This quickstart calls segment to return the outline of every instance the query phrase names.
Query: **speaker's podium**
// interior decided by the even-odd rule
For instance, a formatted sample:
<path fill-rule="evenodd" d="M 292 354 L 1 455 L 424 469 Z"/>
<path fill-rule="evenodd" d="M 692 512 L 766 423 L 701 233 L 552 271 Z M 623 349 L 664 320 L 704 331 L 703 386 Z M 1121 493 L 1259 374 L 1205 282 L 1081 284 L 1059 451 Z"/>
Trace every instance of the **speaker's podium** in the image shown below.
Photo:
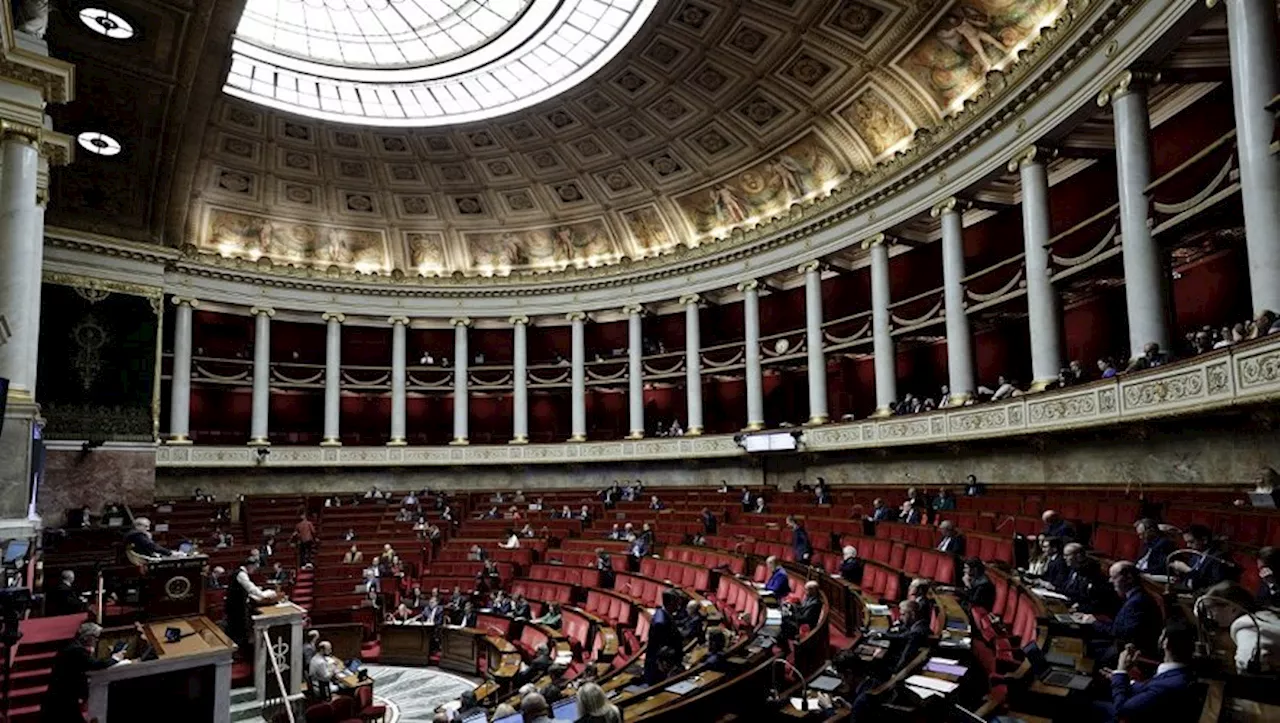
<path fill-rule="evenodd" d="M 150 720 L 181 721 L 185 723 L 231 723 L 231 701 L 232 657 L 236 646 L 214 623 L 199 615 L 145 623 L 141 635 L 131 627 L 105 631 L 99 643 L 98 657 L 107 658 L 117 641 L 126 644 L 130 657 L 142 655 L 148 647 L 155 653 L 155 658 L 115 666 L 89 674 L 88 717 L 100 723 L 133 723 Z M 166 634 L 171 629 L 177 633 Z"/>
<path fill-rule="evenodd" d="M 291 700 L 300 695 L 304 672 L 302 656 L 303 640 L 303 620 L 306 610 L 291 602 L 283 602 L 261 607 L 252 615 L 254 648 L 254 677 L 257 700 L 262 701 Z M 278 679 L 272 664 L 273 659 L 281 674 Z M 264 645 L 264 634 L 269 643 Z"/>
<path fill-rule="evenodd" d="M 205 593 L 205 568 L 209 559 L 205 556 L 153 558 L 139 556 L 128 553 L 129 559 L 142 568 L 144 577 L 142 603 L 148 619 L 159 619 L 171 617 L 200 615 L 204 613 Z"/>

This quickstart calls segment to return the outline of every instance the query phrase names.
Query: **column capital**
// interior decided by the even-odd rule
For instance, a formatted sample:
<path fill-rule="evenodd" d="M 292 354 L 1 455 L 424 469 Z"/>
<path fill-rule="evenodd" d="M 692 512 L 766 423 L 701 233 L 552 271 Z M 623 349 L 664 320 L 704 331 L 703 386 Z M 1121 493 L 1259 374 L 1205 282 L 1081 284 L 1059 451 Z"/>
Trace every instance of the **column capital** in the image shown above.
<path fill-rule="evenodd" d="M 744 281 L 737 284 L 736 289 L 740 292 L 758 291 L 760 287 L 759 281 L 755 279 Z"/>
<path fill-rule="evenodd" d="M 1057 149 L 1046 145 L 1033 144 L 1019 151 L 1008 164 L 1007 168 L 1009 172 L 1015 172 L 1028 165 L 1037 164 L 1044 164 L 1054 159 L 1057 155 Z"/>
<path fill-rule="evenodd" d="M 530 321 L 528 316 L 520 314 L 509 316 L 508 323 L 514 325 L 529 325 Z"/>
<path fill-rule="evenodd" d="M 35 125 L 21 123 L 9 120 L 0 120 L 0 140 L 6 141 L 11 140 L 20 140 L 38 148 L 44 136 L 44 129 Z"/>
<path fill-rule="evenodd" d="M 623 312 L 629 315 L 642 315 L 645 310 L 641 304 L 635 303 L 628 304 L 623 307 Z"/>
<path fill-rule="evenodd" d="M 816 272 L 820 273 L 823 269 L 824 265 L 820 260 L 811 260 L 800 265 L 797 270 L 798 273 L 804 275 L 810 272 Z"/>
<path fill-rule="evenodd" d="M 407 326 L 409 323 L 408 317 L 404 316 L 392 316 L 387 319 L 388 323 L 394 326 L 399 325 Z"/>
<path fill-rule="evenodd" d="M 969 209 L 972 205 L 971 201 L 952 196 L 938 203 L 931 208 L 930 215 L 934 218 L 939 218 L 945 213 L 950 212 L 963 213 Z"/>
<path fill-rule="evenodd" d="M 679 297 L 678 303 L 686 306 L 691 304 L 695 305 L 699 304 L 702 300 L 701 296 L 695 293 L 689 293 L 691 294 L 686 294 Z"/>
<path fill-rule="evenodd" d="M 892 243 L 892 238 L 883 233 L 878 233 L 861 241 L 861 247 L 865 250 L 880 246 L 884 246 L 886 247 Z"/>
<path fill-rule="evenodd" d="M 276 312 L 273 308 L 262 306 L 255 306 L 250 309 L 251 315 L 256 316 L 265 315 L 268 317 L 275 317 Z"/>
<path fill-rule="evenodd" d="M 585 322 L 588 318 L 586 313 L 581 311 L 573 311 L 575 312 L 570 312 L 565 315 L 566 320 L 573 322 Z"/>
<path fill-rule="evenodd" d="M 457 327 L 470 327 L 472 324 L 472 320 L 466 317 L 455 317 L 450 319 L 450 325 Z"/>
<path fill-rule="evenodd" d="M 345 322 L 345 314 L 338 312 L 326 312 L 321 315 L 322 320 L 326 322 L 335 321 L 340 324 Z"/>
<path fill-rule="evenodd" d="M 199 300 L 194 298 L 188 297 L 173 296 L 171 300 L 174 305 L 177 306 L 186 305 L 194 308 L 199 305 Z"/>
<path fill-rule="evenodd" d="M 1128 69 L 1121 72 L 1106 85 L 1097 97 L 1096 101 L 1099 107 L 1104 107 L 1124 96 L 1131 92 L 1144 91 L 1160 80 L 1160 73 L 1144 70 Z"/>

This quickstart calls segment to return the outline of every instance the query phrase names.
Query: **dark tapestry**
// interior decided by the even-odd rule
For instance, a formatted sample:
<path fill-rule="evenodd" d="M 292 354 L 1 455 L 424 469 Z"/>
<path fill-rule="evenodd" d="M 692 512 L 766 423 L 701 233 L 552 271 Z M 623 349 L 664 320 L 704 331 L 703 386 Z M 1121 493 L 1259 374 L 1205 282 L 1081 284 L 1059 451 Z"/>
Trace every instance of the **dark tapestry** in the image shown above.
<path fill-rule="evenodd" d="M 151 298 L 44 283 L 42 293 L 37 399 L 47 420 L 44 438 L 125 441 L 149 441 L 153 439 L 152 405 L 158 320 Z"/>

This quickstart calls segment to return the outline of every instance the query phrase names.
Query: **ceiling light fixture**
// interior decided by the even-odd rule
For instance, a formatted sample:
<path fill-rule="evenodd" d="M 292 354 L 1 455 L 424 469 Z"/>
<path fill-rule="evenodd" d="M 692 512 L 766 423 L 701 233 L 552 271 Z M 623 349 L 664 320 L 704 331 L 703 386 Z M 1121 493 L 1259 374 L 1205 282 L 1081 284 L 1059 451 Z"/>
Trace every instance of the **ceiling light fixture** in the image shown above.
<path fill-rule="evenodd" d="M 121 40 L 133 38 L 136 34 L 132 24 L 119 15 L 106 9 L 95 7 L 85 7 L 79 11 L 79 18 L 85 26 L 98 33 L 112 39 Z"/>
<path fill-rule="evenodd" d="M 108 135 L 98 132 L 82 132 L 77 137 L 78 144 L 84 149 L 94 154 L 108 157 L 118 155 L 122 149 L 120 142 Z"/>

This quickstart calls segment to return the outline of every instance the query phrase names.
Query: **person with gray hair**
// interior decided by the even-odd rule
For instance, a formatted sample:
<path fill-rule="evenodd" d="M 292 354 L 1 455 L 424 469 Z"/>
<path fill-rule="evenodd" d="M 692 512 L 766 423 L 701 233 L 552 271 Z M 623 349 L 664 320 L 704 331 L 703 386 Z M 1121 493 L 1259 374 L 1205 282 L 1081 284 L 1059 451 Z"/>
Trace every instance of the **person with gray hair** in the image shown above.
<path fill-rule="evenodd" d="M 534 693 L 524 697 L 521 702 L 520 711 L 523 717 L 524 723 L 553 723 L 549 715 L 549 707 L 544 697 L 538 693 Z"/>
<path fill-rule="evenodd" d="M 113 665 L 129 663 L 124 652 L 115 653 L 107 659 L 99 659 L 94 656 L 103 627 L 91 622 L 85 622 L 79 626 L 74 641 L 58 653 L 54 660 L 49 685 L 41 705 L 41 723 L 82 723 L 81 706 L 88 698 L 89 692 L 87 676 L 89 672 L 104 669 Z"/>
<path fill-rule="evenodd" d="M 863 566 L 862 562 L 858 557 L 858 552 L 855 546 L 847 545 L 842 550 L 842 559 L 839 570 L 840 577 L 846 581 L 855 584 L 861 584 L 863 573 Z"/>
<path fill-rule="evenodd" d="M 133 530 L 125 536 L 126 548 L 136 555 L 148 558 L 156 558 L 173 556 L 174 552 L 163 547 L 154 542 L 151 531 L 151 521 L 145 517 L 136 517 L 133 523 Z"/>
<path fill-rule="evenodd" d="M 622 723 L 622 716 L 618 708 L 610 703 L 606 695 L 600 686 L 594 683 L 586 683 L 577 690 L 577 700 L 579 717 L 577 723 Z"/>

